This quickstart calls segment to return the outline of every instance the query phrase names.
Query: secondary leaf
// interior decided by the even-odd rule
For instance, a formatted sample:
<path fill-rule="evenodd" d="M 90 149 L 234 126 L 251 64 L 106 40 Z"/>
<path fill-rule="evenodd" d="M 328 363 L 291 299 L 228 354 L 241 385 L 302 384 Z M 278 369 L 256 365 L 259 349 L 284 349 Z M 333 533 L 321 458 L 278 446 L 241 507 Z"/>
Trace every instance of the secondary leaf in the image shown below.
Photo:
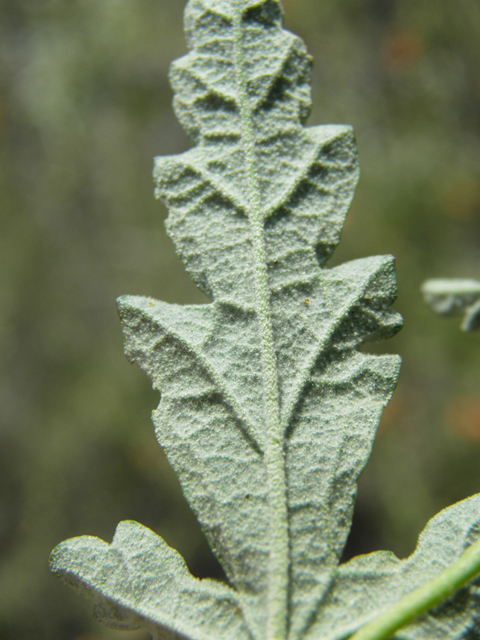
<path fill-rule="evenodd" d="M 480 282 L 473 280 L 451 279 L 431 279 L 424 282 L 422 286 L 422 292 L 425 300 L 432 310 L 441 315 L 448 316 L 465 315 L 461 327 L 463 331 L 473 331 L 480 328 Z"/>
<path fill-rule="evenodd" d="M 338 241 L 358 176 L 357 151 L 350 126 L 304 127 L 310 107 L 309 76 L 311 61 L 301 40 L 281 28 L 281 7 L 277 0 L 190 0 L 185 15 L 190 53 L 171 67 L 176 113 L 197 147 L 179 156 L 156 159 L 155 170 L 157 195 L 165 200 L 170 211 L 166 226 L 189 273 L 212 301 L 209 305 L 181 306 L 126 295 L 118 301 L 129 360 L 138 361 L 162 396 L 154 418 L 157 436 L 179 478 L 185 493 L 230 581 L 230 587 L 193 579 L 176 552 L 138 524 L 122 524 L 111 547 L 96 539 L 80 538 L 60 545 L 53 558 L 53 569 L 79 588 L 92 592 L 101 603 L 99 615 L 109 623 L 146 626 L 156 637 L 286 639 L 318 637 L 339 638 L 399 596 L 422 575 L 423 549 L 408 566 L 382 554 L 337 568 L 350 528 L 357 479 L 368 459 L 381 412 L 393 392 L 399 369 L 399 357 L 369 355 L 359 350 L 363 343 L 392 336 L 401 326 L 401 318 L 389 308 L 397 294 L 392 256 L 362 259 L 329 270 L 325 266 Z M 372 586 L 371 605 L 347 610 L 356 591 Z M 398 580 L 391 599 L 377 598 L 377 591 L 390 588 L 392 580 Z M 463 542 L 456 536 L 457 546 L 442 562 L 461 552 Z M 477 521 L 469 510 L 465 520 Z M 352 619 L 346 628 L 342 615 Z"/>

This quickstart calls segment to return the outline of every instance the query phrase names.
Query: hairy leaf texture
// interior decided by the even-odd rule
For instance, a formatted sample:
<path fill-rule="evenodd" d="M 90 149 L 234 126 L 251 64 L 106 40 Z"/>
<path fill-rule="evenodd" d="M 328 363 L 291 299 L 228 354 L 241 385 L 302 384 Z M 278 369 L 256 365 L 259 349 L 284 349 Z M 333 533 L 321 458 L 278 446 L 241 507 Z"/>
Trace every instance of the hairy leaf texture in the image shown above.
<path fill-rule="evenodd" d="M 357 480 L 368 459 L 381 412 L 394 390 L 399 370 L 399 357 L 370 355 L 360 350 L 362 343 L 392 336 L 401 326 L 401 317 L 389 309 L 397 294 L 392 256 L 357 260 L 329 270 L 325 265 L 336 248 L 358 176 L 357 150 L 350 126 L 304 127 L 310 108 L 310 59 L 301 40 L 282 28 L 280 3 L 276 0 L 189 0 L 184 18 L 190 52 L 171 66 L 175 111 L 196 146 L 182 155 L 155 159 L 156 193 L 170 208 L 166 227 L 190 275 L 211 300 L 208 305 L 180 306 L 129 295 L 118 300 L 129 360 L 139 362 L 162 397 L 153 417 L 157 436 L 208 539 L 229 578 L 229 586 L 191 578 L 182 559 L 157 536 L 136 523 L 121 523 L 112 545 L 87 536 L 61 544 L 53 555 L 53 570 L 96 597 L 99 619 L 124 628 L 144 626 L 157 638 L 341 639 L 462 551 L 468 531 L 476 524 L 457 507 L 431 522 L 411 559 L 401 562 L 389 554 L 374 554 L 338 567 L 350 527 Z M 412 627 L 410 638 L 423 638 L 422 631 L 439 622 L 437 613 Z M 447 546 L 437 529 L 453 530 Z"/>

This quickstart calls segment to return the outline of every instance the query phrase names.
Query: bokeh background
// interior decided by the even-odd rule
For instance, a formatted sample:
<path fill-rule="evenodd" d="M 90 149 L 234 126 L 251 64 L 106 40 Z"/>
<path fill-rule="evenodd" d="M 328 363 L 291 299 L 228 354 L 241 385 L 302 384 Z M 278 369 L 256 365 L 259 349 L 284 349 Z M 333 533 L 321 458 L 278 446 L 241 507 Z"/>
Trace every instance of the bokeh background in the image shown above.
<path fill-rule="evenodd" d="M 48 572 L 48 555 L 54 546 L 65 538 L 86 533 L 110 540 L 118 520 L 135 519 L 157 531 L 184 554 L 194 575 L 221 575 L 155 438 L 149 416 L 159 400 L 142 372 L 125 360 L 114 298 L 122 294 L 142 294 L 181 304 L 204 301 L 183 269 L 164 230 L 165 208 L 153 199 L 152 156 L 183 152 L 190 144 L 173 115 L 167 74 L 170 62 L 186 52 L 182 29 L 183 0 L 0 0 L 0 640 L 144 640 L 144 634 L 108 631 L 93 621 L 90 604 L 55 580 Z M 375 254 L 392 253 L 397 257 L 399 295 L 395 308 L 405 316 L 405 329 L 395 338 L 371 349 L 402 354 L 404 362 L 398 389 L 385 413 L 370 462 L 362 478 L 347 555 L 383 548 L 393 549 L 401 558 L 411 552 L 423 524 L 439 509 L 480 490 L 480 336 L 459 333 L 459 321 L 435 318 L 423 304 L 419 291 L 422 280 L 432 276 L 478 277 L 480 267 L 480 6 L 477 0 L 435 1 L 423 0 L 284 0 L 287 27 L 303 37 L 314 57 L 312 123 L 351 123 L 356 129 L 363 173 L 334 263 Z"/>

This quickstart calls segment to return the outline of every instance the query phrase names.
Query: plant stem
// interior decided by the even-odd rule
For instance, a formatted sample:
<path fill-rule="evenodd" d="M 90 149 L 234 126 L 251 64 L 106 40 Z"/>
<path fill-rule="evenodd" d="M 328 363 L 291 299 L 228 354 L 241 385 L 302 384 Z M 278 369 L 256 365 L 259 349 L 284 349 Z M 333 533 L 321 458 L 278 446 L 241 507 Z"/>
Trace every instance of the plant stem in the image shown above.
<path fill-rule="evenodd" d="M 265 423 L 266 427 L 265 450 L 265 462 L 267 474 L 269 509 L 270 549 L 269 554 L 266 640 L 285 640 L 287 636 L 287 622 L 289 583 L 289 551 L 287 495 L 282 425 L 280 419 L 279 394 L 276 358 L 270 309 L 270 291 L 268 285 L 267 260 L 265 247 L 264 226 L 259 186 L 252 111 L 248 97 L 243 67 L 242 26 L 241 0 L 237 1 L 234 20 L 235 38 L 235 52 L 238 93 L 242 122 L 242 140 L 245 157 L 246 188 L 249 202 L 249 218 L 252 230 L 252 243 L 255 278 L 255 307 L 260 330 L 263 377 Z"/>
<path fill-rule="evenodd" d="M 449 597 L 456 591 L 475 577 L 480 571 L 480 539 L 467 549 L 459 558 L 437 576 L 408 594 L 394 605 L 387 611 L 363 627 L 351 636 L 349 640 L 386 640 L 401 628 L 427 612 L 431 608 Z"/>

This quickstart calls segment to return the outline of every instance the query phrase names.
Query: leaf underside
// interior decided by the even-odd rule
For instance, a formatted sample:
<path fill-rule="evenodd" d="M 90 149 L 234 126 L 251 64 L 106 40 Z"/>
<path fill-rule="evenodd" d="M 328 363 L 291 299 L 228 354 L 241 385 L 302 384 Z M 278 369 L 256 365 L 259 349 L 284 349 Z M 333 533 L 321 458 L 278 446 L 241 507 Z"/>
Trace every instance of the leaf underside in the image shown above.
<path fill-rule="evenodd" d="M 194 281 L 213 301 L 208 305 L 180 306 L 129 295 L 118 300 L 129 360 L 139 362 L 162 397 L 153 415 L 157 436 L 210 543 L 228 576 L 229 586 L 191 577 L 181 556 L 154 533 L 134 522 L 121 522 L 111 546 L 92 536 L 77 538 L 58 545 L 52 556 L 52 570 L 97 599 L 96 614 L 107 625 L 128 629 L 146 627 L 155 638 L 342 639 L 461 554 L 479 526 L 477 497 L 442 512 L 427 527 L 414 554 L 404 562 L 385 552 L 360 557 L 338 566 L 350 527 L 357 480 L 368 459 L 380 416 L 395 387 L 400 364 L 398 356 L 377 356 L 359 351 L 362 343 L 392 336 L 401 326 L 401 317 L 389 309 L 397 294 L 392 256 L 357 260 L 329 270 L 325 266 L 339 240 L 358 176 L 357 150 L 351 128 L 343 126 L 304 127 L 310 110 L 310 59 L 300 39 L 281 28 L 281 7 L 277 0 L 190 0 L 184 16 L 190 52 L 171 66 L 175 113 L 197 146 L 180 156 L 157 158 L 155 168 L 157 195 L 169 205 L 168 232 Z M 448 621 L 442 608 L 407 628 L 405 638 L 458 638 L 472 626 L 476 589 L 473 585 L 448 604 Z"/>

